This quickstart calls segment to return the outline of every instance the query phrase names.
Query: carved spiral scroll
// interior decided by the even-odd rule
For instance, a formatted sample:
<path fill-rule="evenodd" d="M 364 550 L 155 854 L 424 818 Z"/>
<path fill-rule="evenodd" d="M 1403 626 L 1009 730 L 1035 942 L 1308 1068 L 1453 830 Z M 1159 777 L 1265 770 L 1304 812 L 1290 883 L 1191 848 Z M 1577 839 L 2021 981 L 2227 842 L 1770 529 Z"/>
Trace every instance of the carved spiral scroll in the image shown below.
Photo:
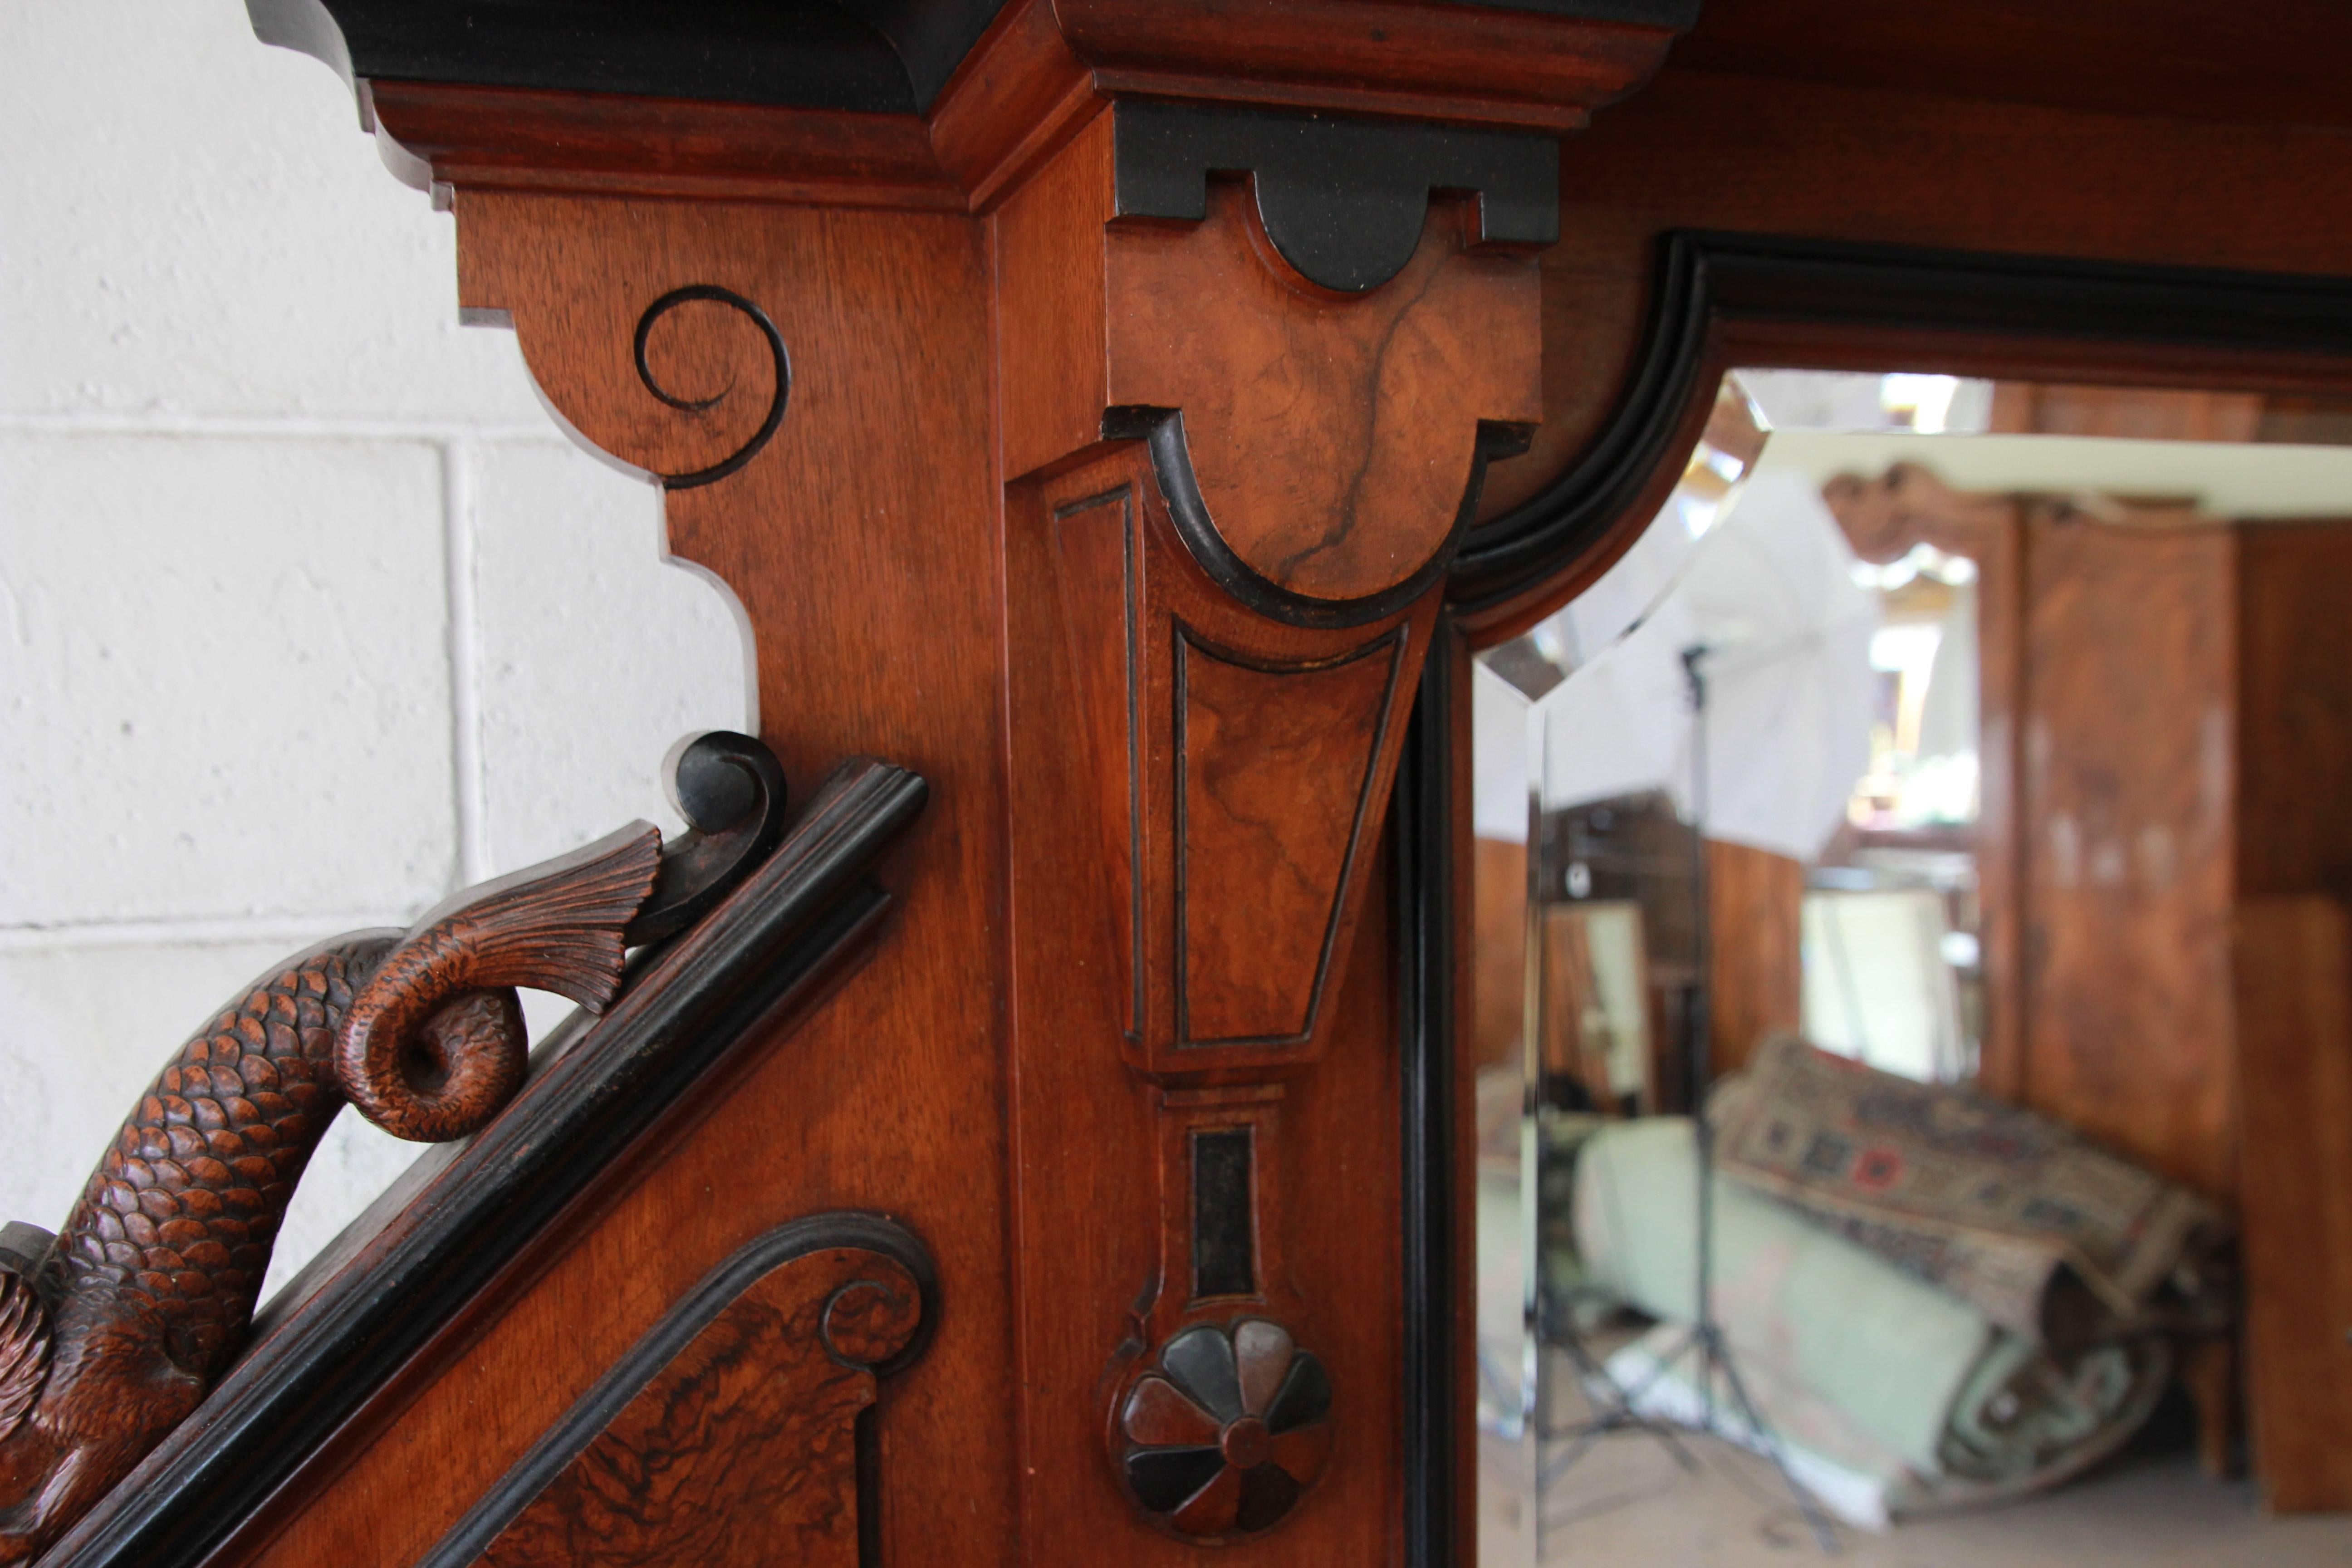
<path fill-rule="evenodd" d="M 671 310 L 692 301 L 706 300 L 723 304 L 749 318 L 764 338 L 772 362 L 774 387 L 769 408 L 758 430 L 731 455 L 712 466 L 680 473 L 665 473 L 658 476 L 669 490 L 694 488 L 723 479 L 743 468 L 772 437 L 781 425 L 788 396 L 790 376 L 788 358 L 781 333 L 769 315 L 757 304 L 734 291 L 714 285 L 690 285 L 667 292 L 649 305 L 640 318 L 635 332 L 634 355 L 636 372 L 646 389 L 665 405 L 690 414 L 702 414 L 719 405 L 733 389 L 732 382 L 708 398 L 680 398 L 661 385 L 648 361 L 648 340 L 656 322 Z"/>
<path fill-rule="evenodd" d="M 788 794 L 782 766 L 771 750 L 757 739 L 732 731 L 716 731 L 688 736 L 673 747 L 665 767 L 672 802 L 691 829 L 665 847 L 652 895 L 626 931 L 626 945 L 635 946 L 664 940 L 698 920 L 776 847 L 785 826 Z"/>
<path fill-rule="evenodd" d="M 659 863 L 660 835 L 642 821 L 573 853 L 466 893 L 454 905 L 431 912 L 383 958 L 346 1014 L 336 1045 L 337 1075 L 352 1102 L 372 1121 L 402 1138 L 429 1142 L 465 1136 L 488 1122 L 520 1086 L 529 1040 L 513 986 L 527 986 L 562 994 L 593 1013 L 602 1013 L 622 981 L 625 931 L 652 889 Z"/>

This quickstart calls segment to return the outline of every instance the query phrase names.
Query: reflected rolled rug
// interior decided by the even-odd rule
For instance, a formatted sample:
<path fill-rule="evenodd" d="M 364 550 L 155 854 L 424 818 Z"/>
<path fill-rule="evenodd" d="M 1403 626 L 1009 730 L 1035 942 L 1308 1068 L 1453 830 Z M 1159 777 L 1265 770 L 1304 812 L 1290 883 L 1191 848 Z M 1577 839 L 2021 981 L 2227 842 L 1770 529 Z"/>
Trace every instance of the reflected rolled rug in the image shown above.
<path fill-rule="evenodd" d="M 2171 1370 L 2166 1342 L 2150 1336 L 2059 1354 L 1995 1324 L 1981 1308 L 1929 1283 L 1784 1204 L 1718 1173 L 1716 1178 L 1713 1304 L 1750 1394 L 1802 1479 L 1826 1505 L 1853 1522 L 1874 1527 L 1907 1512 L 2008 1499 L 2053 1485 L 2113 1454 L 2151 1414 Z M 1663 1322 L 1612 1360 L 1612 1371 L 1654 1415 L 1697 1425 L 1706 1404 L 1694 1386 L 1696 1358 L 1675 1356 L 1696 1307 L 1696 1173 L 1692 1124 L 1684 1118 L 1612 1123 L 1582 1146 L 1574 1187 L 1575 1238 L 1587 1282 Z M 1718 1389 L 1716 1426 L 1722 1436 L 1753 1445 L 1758 1439 L 1726 1418 Z"/>

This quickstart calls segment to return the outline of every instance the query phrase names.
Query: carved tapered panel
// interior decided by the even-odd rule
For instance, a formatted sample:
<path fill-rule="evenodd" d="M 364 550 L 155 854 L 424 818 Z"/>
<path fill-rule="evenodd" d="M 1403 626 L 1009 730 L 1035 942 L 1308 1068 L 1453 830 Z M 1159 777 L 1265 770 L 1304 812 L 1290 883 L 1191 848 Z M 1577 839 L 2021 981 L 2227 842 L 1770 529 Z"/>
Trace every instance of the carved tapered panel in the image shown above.
<path fill-rule="evenodd" d="M 917 1241 L 895 1225 L 844 1215 L 790 1225 L 751 1245 L 716 1270 L 635 1347 L 425 1559 L 427 1568 L 596 1568 L 659 1563 L 752 1568 L 787 1562 L 811 1568 L 853 1568 L 859 1561 L 857 1417 L 875 1402 L 877 1374 L 908 1355 L 923 1328 L 930 1264 Z"/>
<path fill-rule="evenodd" d="M 1179 948 L 1177 959 L 1179 1045 L 1303 1043 L 1312 1033 L 1349 875 L 1358 861 L 1381 741 L 1406 643 L 1402 628 L 1332 662 L 1282 668 L 1226 658 L 1180 631 L 1176 670 Z"/>

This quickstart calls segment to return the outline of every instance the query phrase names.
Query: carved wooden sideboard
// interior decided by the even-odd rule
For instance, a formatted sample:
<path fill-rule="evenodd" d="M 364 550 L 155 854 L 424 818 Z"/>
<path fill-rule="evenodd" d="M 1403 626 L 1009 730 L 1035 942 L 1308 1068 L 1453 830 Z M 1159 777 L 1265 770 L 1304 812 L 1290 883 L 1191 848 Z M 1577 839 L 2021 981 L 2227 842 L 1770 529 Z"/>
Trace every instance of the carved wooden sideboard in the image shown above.
<path fill-rule="evenodd" d="M 986 1564 L 1469 1563 L 1472 1553 L 1461 959 L 1466 651 L 1529 626 L 1602 570 L 1655 510 L 1729 362 L 2183 379 L 2210 374 L 2352 387 L 2352 215 L 2338 198 L 2347 31 L 2329 16 L 2145 22 L 2116 0 L 2010 20 L 2009 49 L 1979 52 L 1977 6 L 1900 7 L 1679 0 L 958 0 L 783 7 L 248 0 L 257 33 L 342 71 L 391 168 L 455 213 L 465 316 L 511 329 L 549 407 L 582 441 L 664 486 L 670 550 L 725 580 L 749 616 L 768 745 L 810 803 L 736 889 L 646 942 L 604 1019 L 541 1046 L 517 1094 L 485 1129 L 429 1156 L 267 1314 L 205 1402 L 48 1552 L 57 1565 L 756 1561 Z M 2233 92 L 2276 58 L 2323 75 Z"/>

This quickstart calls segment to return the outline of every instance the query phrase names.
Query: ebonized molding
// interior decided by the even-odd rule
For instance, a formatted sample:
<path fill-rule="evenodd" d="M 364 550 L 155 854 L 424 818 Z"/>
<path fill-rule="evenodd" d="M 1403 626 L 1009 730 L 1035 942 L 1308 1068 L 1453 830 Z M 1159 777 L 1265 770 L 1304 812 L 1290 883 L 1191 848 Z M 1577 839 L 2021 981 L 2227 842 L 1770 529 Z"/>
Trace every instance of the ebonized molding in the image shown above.
<path fill-rule="evenodd" d="M 1454 1100 L 1455 939 L 1454 773 L 1460 721 L 1454 699 L 1459 641 L 1441 625 L 1426 654 L 1395 784 L 1395 925 L 1402 1119 L 1403 1426 L 1403 1561 L 1408 1568 L 1447 1568 L 1463 1562 L 1457 1478 L 1462 1467 L 1457 1352 L 1474 1320 L 1455 1311 L 1460 1290 Z"/>
<path fill-rule="evenodd" d="M 1006 0 L 837 0 L 749 6 L 726 0 L 247 0 L 257 37 L 319 58 L 349 81 L 376 78 L 902 114 L 927 114 L 948 79 L 986 32 Z M 1496 9 L 1682 29 L 1695 22 L 1700 0 L 1449 0 Z"/>
<path fill-rule="evenodd" d="M 2146 346 L 2352 355 L 2352 282 L 2323 279 L 1851 245 L 1751 235 L 1678 231 L 1664 240 L 1644 342 L 1617 408 L 1595 443 L 1549 487 L 1524 505 L 1468 531 L 1452 563 L 1449 599 L 1456 613 L 1472 614 L 1502 603 L 1571 564 L 1622 517 L 1666 460 L 1678 417 L 1691 404 L 1717 327 L 1741 322 L 2067 340 Z"/>
<path fill-rule="evenodd" d="M 1242 560 L 1219 531 L 1199 488 L 1181 409 L 1129 406 L 1107 409 L 1100 426 L 1105 440 L 1142 439 L 1148 444 L 1155 479 L 1175 530 L 1193 559 L 1214 583 L 1243 605 L 1273 620 L 1301 626 L 1328 628 L 1360 626 L 1395 615 L 1419 599 L 1454 563 L 1456 549 L 1477 509 L 1488 463 L 1526 450 L 1532 432 L 1530 426 L 1497 421 L 1479 420 L 1473 460 L 1449 542 L 1412 575 L 1382 593 L 1348 601 L 1322 600 L 1300 594 L 1270 581 Z"/>
<path fill-rule="evenodd" d="M 1421 239 L 1433 190 L 1467 191 L 1477 195 L 1475 244 L 1541 248 L 1559 238 L 1559 142 L 1549 136 L 1414 123 L 1140 101 L 1120 105 L 1113 125 L 1116 216 L 1199 223 L 1207 216 L 1206 184 L 1212 173 L 1248 173 L 1265 235 L 1285 260 L 1310 281 L 1337 291 L 1359 294 L 1388 282 L 1409 262 Z"/>
<path fill-rule="evenodd" d="M 504 1113 L 470 1141 L 434 1147 L 268 1307 L 247 1353 L 196 1410 L 44 1559 L 55 1568 L 192 1568 L 223 1544 L 398 1373 L 403 1364 L 521 1259 L 541 1258 L 552 1226 L 611 1179 L 625 1179 L 631 1148 L 657 1129 L 761 1022 L 811 997 L 875 931 L 890 899 L 865 872 L 922 808 L 928 787 L 915 773 L 863 759 L 837 770 L 777 851 L 710 915 L 666 948 L 639 952 L 622 998 L 592 1027 L 576 1017 L 533 1052 L 531 1077 Z"/>
<path fill-rule="evenodd" d="M 712 1323 L 775 1268 L 816 1252 L 838 1249 L 891 1259 L 913 1279 L 921 1300 L 911 1336 L 883 1363 L 866 1369 L 878 1377 L 900 1369 L 920 1355 L 936 1324 L 937 1279 L 934 1266 L 919 1240 L 898 1225 L 879 1216 L 844 1213 L 820 1215 L 780 1226 L 744 1247 L 711 1271 L 655 1325 L 423 1559 L 417 1568 L 464 1568 L 478 1560 L 678 1357 Z M 836 1363 L 866 1366 L 830 1342 L 822 1350 Z"/>

